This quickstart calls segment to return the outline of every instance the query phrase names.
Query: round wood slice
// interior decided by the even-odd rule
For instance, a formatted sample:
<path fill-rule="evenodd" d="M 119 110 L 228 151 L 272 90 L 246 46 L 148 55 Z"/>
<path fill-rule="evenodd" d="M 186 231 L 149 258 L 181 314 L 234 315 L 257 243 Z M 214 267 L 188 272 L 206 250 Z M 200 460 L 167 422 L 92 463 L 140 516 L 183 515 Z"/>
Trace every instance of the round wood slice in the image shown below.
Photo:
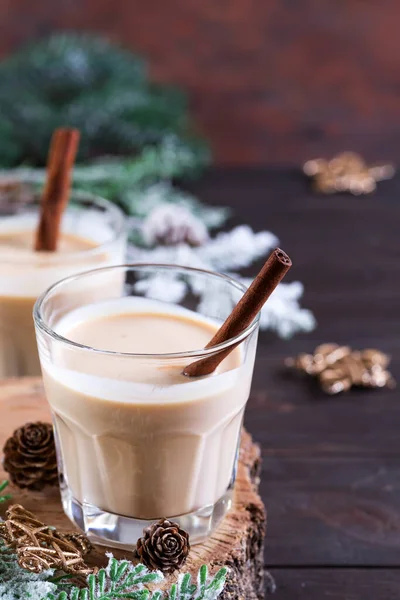
<path fill-rule="evenodd" d="M 263 545 L 265 526 L 265 509 L 257 492 L 258 488 L 260 467 L 260 448 L 253 443 L 249 434 L 243 430 L 233 507 L 220 526 L 206 542 L 192 547 L 186 564 L 182 570 L 196 574 L 201 564 L 209 564 L 213 573 L 223 564 L 229 568 L 228 580 L 221 600 L 256 600 L 264 598 L 263 565 Z M 0 407 L 2 418 L 0 422 L 0 441 L 1 447 L 16 428 L 30 421 L 50 421 L 49 409 L 45 400 L 41 379 L 37 378 L 7 379 L 0 384 Z M 64 531 L 72 529 L 70 522 L 62 510 L 58 488 L 52 488 L 39 492 L 22 491 L 12 487 L 13 500 L 10 502 L 20 504 L 37 515 L 39 519 Z M 101 566 L 105 561 L 105 548 L 98 546 L 89 556 L 87 562 Z M 110 549 L 117 558 L 132 558 L 129 552 Z M 167 578 L 166 585 L 170 585 L 177 577 L 177 572 Z M 6 477 L 0 464 L 0 481 Z M 5 507 L 1 507 L 3 517 Z"/>

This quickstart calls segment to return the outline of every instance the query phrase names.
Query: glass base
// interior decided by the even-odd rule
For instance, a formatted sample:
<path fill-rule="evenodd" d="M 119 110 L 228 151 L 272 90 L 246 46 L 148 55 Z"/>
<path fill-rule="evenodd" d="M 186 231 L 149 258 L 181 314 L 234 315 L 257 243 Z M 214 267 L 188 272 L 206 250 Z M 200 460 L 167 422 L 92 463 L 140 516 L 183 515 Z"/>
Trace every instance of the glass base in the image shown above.
<path fill-rule="evenodd" d="M 144 528 L 154 523 L 158 519 L 146 520 L 122 516 L 104 511 L 93 505 L 86 503 L 82 503 L 73 497 L 69 489 L 65 487 L 61 492 L 63 508 L 66 514 L 74 524 L 84 532 L 93 543 L 119 548 L 133 549 Z M 178 523 L 182 529 L 189 533 L 191 545 L 201 543 L 216 529 L 232 505 L 232 489 L 230 489 L 213 505 L 207 506 L 194 512 L 168 518 Z"/>

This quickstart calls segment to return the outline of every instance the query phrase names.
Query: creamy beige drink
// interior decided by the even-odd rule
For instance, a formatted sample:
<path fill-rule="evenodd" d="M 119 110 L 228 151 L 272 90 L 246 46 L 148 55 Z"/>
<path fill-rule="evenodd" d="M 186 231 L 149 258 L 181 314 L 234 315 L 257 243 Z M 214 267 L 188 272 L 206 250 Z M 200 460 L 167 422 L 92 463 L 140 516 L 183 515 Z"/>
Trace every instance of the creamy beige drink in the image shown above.
<path fill-rule="evenodd" d="M 37 353 L 32 314 L 34 304 L 36 300 L 35 290 L 26 284 L 19 290 L 7 285 L 7 280 L 16 276 L 15 270 L 19 268 L 12 263 L 6 264 L 0 270 L 3 281 L 1 285 L 0 300 L 0 377 L 5 377 L 11 375 L 37 375 L 41 372 Z M 20 279 L 24 277 L 23 270 L 27 278 L 32 277 L 32 271 L 46 269 L 46 255 L 37 255 L 38 260 L 35 266 L 36 254 L 32 252 L 34 238 L 33 231 L 16 231 L 0 235 L 0 256 L 5 262 L 8 256 L 13 258 L 30 259 L 29 266 L 21 268 Z M 87 250 L 95 247 L 94 242 L 68 234 L 61 235 L 59 254 L 65 255 L 69 253 Z M 49 253 L 49 260 L 53 255 Z"/>
<path fill-rule="evenodd" d="M 40 371 L 32 315 L 33 305 L 39 295 L 52 284 L 67 275 L 97 267 L 123 262 L 125 245 L 124 235 L 116 237 L 112 228 L 103 214 L 98 214 L 94 208 L 74 206 L 68 209 L 63 219 L 62 230 L 56 252 L 37 252 L 33 250 L 38 217 L 37 211 L 32 210 L 28 213 L 0 216 L 0 377 L 31 375 L 39 375 Z"/>
<path fill-rule="evenodd" d="M 237 452 L 244 409 L 249 395 L 257 341 L 258 323 L 257 317 L 242 331 L 211 348 L 205 348 L 242 296 L 246 288 L 225 275 L 172 265 L 132 264 L 93 270 L 58 282 L 39 298 L 34 308 L 35 327 L 46 394 L 53 415 L 63 509 L 70 519 L 96 542 L 112 546 L 132 547 L 143 532 L 143 528 L 159 517 L 174 518 L 190 535 L 192 545 L 202 541 L 213 532 L 231 505 Z M 187 377 L 181 373 L 189 364 L 222 355 L 226 357 L 209 376 Z"/>
<path fill-rule="evenodd" d="M 42 355 L 42 366 L 47 398 L 51 405 L 62 458 L 64 476 L 72 496 L 82 504 L 89 504 L 111 513 L 142 519 L 182 515 L 215 504 L 227 490 L 232 476 L 244 408 L 249 394 L 255 347 L 255 339 L 248 362 L 244 360 L 244 350 L 240 346 L 224 360 L 214 375 L 200 379 L 191 379 L 182 375 L 182 368 L 189 360 L 156 360 L 150 355 L 182 352 L 203 348 L 218 328 L 219 323 L 181 307 L 141 298 L 125 297 L 85 306 L 72 311 L 53 325 L 55 332 L 73 342 L 117 355 L 81 351 L 67 344 L 61 344 L 54 348 L 51 360 Z M 137 358 L 122 353 L 138 353 Z"/>

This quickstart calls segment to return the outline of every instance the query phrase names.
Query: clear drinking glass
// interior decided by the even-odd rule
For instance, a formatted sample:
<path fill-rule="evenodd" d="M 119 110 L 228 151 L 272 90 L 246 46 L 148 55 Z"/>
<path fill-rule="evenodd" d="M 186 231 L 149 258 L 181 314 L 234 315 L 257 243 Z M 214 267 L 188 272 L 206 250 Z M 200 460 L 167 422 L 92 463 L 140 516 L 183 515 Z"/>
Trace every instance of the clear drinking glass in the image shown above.
<path fill-rule="evenodd" d="M 65 237 L 61 244 L 69 244 L 68 249 L 65 245 L 60 252 L 33 252 L 34 234 L 39 221 L 40 195 L 30 194 L 26 200 L 0 205 L 0 378 L 15 376 L 31 376 L 40 375 L 40 366 L 38 357 L 32 313 L 33 306 L 38 296 L 54 283 L 67 276 L 93 268 L 123 263 L 125 259 L 126 245 L 126 234 L 123 213 L 118 207 L 104 199 L 86 193 L 72 192 L 68 206 L 62 218 L 61 230 Z M 79 251 L 74 251 L 73 243 L 78 243 L 79 238 L 81 245 Z"/>
<path fill-rule="evenodd" d="M 65 337 L 68 326 L 99 314 L 109 317 L 127 312 L 133 303 L 152 315 L 174 314 L 207 322 L 217 329 L 246 290 L 243 285 L 226 276 L 206 271 L 168 265 L 123 265 L 90 271 L 61 280 L 39 298 L 34 309 L 36 332 L 46 395 L 52 411 L 55 432 L 63 507 L 70 519 L 97 543 L 129 547 L 135 544 L 144 527 L 162 517 L 171 518 L 189 532 L 192 544 L 204 540 L 216 527 L 231 504 L 243 414 L 250 390 L 258 333 L 258 317 L 243 333 L 212 349 L 192 348 L 189 339 L 186 351 L 170 354 L 123 353 L 107 350 L 108 337 L 101 349 L 86 346 Z M 184 366 L 230 346 L 236 347 L 214 374 L 199 378 L 180 376 Z M 173 370 L 179 378 L 173 385 L 158 384 L 165 369 Z"/>

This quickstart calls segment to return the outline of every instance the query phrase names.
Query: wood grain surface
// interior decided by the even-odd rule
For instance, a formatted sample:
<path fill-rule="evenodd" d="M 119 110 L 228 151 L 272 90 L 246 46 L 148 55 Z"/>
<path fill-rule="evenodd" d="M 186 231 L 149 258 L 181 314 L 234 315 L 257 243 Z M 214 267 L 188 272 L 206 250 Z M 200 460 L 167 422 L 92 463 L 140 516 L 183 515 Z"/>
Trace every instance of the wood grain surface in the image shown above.
<path fill-rule="evenodd" d="M 2 31 L 0 38 L 0 55 L 8 53 L 24 44 L 54 31 L 71 30 L 99 32 L 149 57 L 152 76 L 159 81 L 181 84 L 188 90 L 196 120 L 201 130 L 211 139 L 218 164 L 262 164 L 288 162 L 295 164 L 319 154 L 354 149 L 380 161 L 397 157 L 400 138 L 400 105 L 398 98 L 400 83 L 400 42 L 398 34 L 400 7 L 398 0 L 365 1 L 359 0 L 197 0 L 118 0 L 66 0 L 33 2 L 29 0 L 3 0 L 0 4 Z"/>
<path fill-rule="evenodd" d="M 400 585 L 400 570 L 388 569 L 375 570 L 365 569 L 348 569 L 344 570 L 332 569 L 281 569 L 274 569 L 272 573 L 278 583 L 277 594 L 267 597 L 276 600 L 286 599 L 301 600 L 365 600 L 369 599 L 398 600 Z"/>
<path fill-rule="evenodd" d="M 265 566 L 276 579 L 276 600 L 398 600 L 400 593 L 400 409 L 398 390 L 355 391 L 339 397 L 325 397 L 314 383 L 292 377 L 283 369 L 283 359 L 289 355 L 312 351 L 317 344 L 330 341 L 351 345 L 355 348 L 376 347 L 392 355 L 391 371 L 400 383 L 400 253 L 399 234 L 400 212 L 400 176 L 379 185 L 375 195 L 364 197 L 314 195 L 299 171 L 283 168 L 270 170 L 216 170 L 191 187 L 204 200 L 212 204 L 231 206 L 234 212 L 230 225 L 248 223 L 256 230 L 269 229 L 279 237 L 281 246 L 294 260 L 287 281 L 301 280 L 306 287 L 302 305 L 313 310 L 318 322 L 316 331 L 285 341 L 268 332 L 260 335 L 251 397 L 246 410 L 246 427 L 262 447 L 263 465 L 260 492 L 268 511 L 268 531 L 265 547 Z M 26 408 L 38 406 L 33 394 L 24 400 Z M 18 407 L 8 406 L 15 423 L 19 425 Z M 253 265 L 248 274 L 256 273 L 259 265 Z"/>
<path fill-rule="evenodd" d="M 391 600 L 400 597 L 400 417 L 399 390 L 359 390 L 337 397 L 326 397 L 314 383 L 290 375 L 283 367 L 284 357 L 312 351 L 317 344 L 331 341 L 359 348 L 376 347 L 392 355 L 390 370 L 400 383 L 400 175 L 380 185 L 374 195 L 359 198 L 348 195 L 322 196 L 313 194 L 299 170 L 281 169 L 215 171 L 192 187 L 206 202 L 234 207 L 231 225 L 247 223 L 256 230 L 269 229 L 279 237 L 280 245 L 292 257 L 293 265 L 287 277 L 288 281 L 302 280 L 306 289 L 301 304 L 313 310 L 318 322 L 316 330 L 285 341 L 268 332 L 260 335 L 251 397 L 246 410 L 245 425 L 262 447 L 263 463 L 260 491 L 268 510 L 268 533 L 266 538 L 265 563 L 275 577 L 277 586 L 276 600 L 320 600 L 324 598 L 346 600 Z M 248 270 L 254 275 L 259 264 Z"/>
<path fill-rule="evenodd" d="M 214 534 L 203 543 L 191 548 L 185 569 L 195 576 L 203 563 L 211 566 L 211 572 L 215 572 L 222 565 L 229 566 L 229 573 L 225 589 L 220 600 L 263 600 L 263 544 L 265 528 L 265 510 L 257 491 L 259 483 L 260 452 L 247 432 L 243 432 L 232 508 Z M 0 411 L 4 417 L 0 422 L 0 448 L 16 427 L 30 421 L 51 420 L 41 381 L 36 377 L 0 381 Z M 36 515 L 42 521 L 57 527 L 64 531 L 72 530 L 72 526 L 62 510 L 58 488 L 46 488 L 41 492 L 20 491 L 12 485 L 10 491 L 13 496 L 12 503 L 21 504 Z M 103 566 L 107 561 L 104 553 L 106 549 L 98 546 L 90 554 L 87 561 L 91 565 Z M 122 558 L 133 558 L 131 552 L 112 550 L 115 557 Z M 177 575 L 173 574 L 165 579 L 165 587 L 170 587 L 171 582 L 176 581 Z M 0 481 L 7 477 L 0 465 Z"/>

